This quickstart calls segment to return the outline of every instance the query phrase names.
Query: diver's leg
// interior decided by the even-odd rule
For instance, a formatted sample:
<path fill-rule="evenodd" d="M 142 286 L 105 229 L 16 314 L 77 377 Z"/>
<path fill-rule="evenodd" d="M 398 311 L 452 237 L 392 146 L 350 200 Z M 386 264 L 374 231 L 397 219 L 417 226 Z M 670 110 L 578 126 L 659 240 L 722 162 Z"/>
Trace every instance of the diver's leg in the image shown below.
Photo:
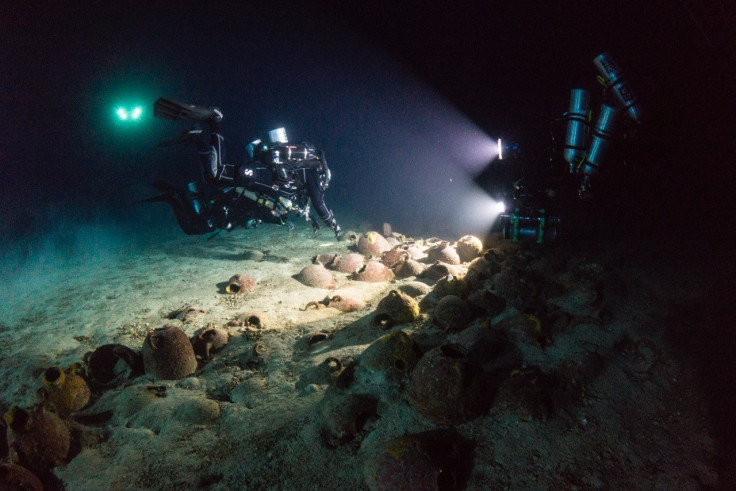
<path fill-rule="evenodd" d="M 168 201 L 174 211 L 177 222 L 184 233 L 188 235 L 197 235 L 206 233 L 214 230 L 214 227 L 208 219 L 206 214 L 197 214 L 192 207 L 177 197 L 173 197 Z"/>
<path fill-rule="evenodd" d="M 182 190 L 166 184 L 160 182 L 153 184 L 158 188 L 167 192 L 165 194 L 145 201 L 165 201 L 170 204 L 175 215 L 177 222 L 182 230 L 189 235 L 197 235 L 213 231 L 215 228 L 213 221 L 209 218 L 210 213 L 196 183 L 190 183 L 187 190 Z"/>
<path fill-rule="evenodd" d="M 206 181 L 218 185 L 230 185 L 234 184 L 235 178 L 235 171 L 234 166 L 225 164 L 225 153 L 224 138 L 221 132 L 219 121 L 210 121 L 210 129 L 209 142 L 204 137 L 197 140 L 197 148 L 203 172 L 203 176 Z"/>

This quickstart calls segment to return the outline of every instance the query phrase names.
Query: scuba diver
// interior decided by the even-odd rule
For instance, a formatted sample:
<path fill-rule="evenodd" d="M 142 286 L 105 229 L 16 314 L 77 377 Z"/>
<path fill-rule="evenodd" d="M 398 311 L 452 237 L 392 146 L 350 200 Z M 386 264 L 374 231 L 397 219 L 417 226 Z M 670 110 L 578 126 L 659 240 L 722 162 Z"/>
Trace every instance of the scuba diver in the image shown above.
<path fill-rule="evenodd" d="M 578 215 L 580 210 L 601 204 L 599 185 L 612 174 L 605 169 L 611 152 L 625 141 L 630 147 L 642 124 L 643 111 L 625 75 L 610 53 L 604 52 L 594 58 L 593 62 L 599 73 L 597 80 L 603 88 L 603 100 L 596 120 L 593 116 L 590 90 L 579 88 L 571 89 L 569 110 L 550 122 L 550 135 L 552 142 L 547 155 L 548 165 L 546 170 L 535 169 L 536 182 L 528 181 L 523 164 L 518 162 L 520 155 L 516 144 L 506 145 L 498 139 L 498 159 L 474 179 L 496 201 L 502 203 L 504 211 L 499 214 L 493 228 L 502 230 L 505 238 L 515 240 L 533 240 L 538 243 L 553 242 L 561 228 L 561 217 L 557 214 L 560 208 L 566 208 L 567 213 Z M 623 149 L 619 149 L 618 157 L 628 157 Z M 620 196 L 612 196 L 618 204 Z M 557 210 L 551 213 L 553 205 Z"/>
<path fill-rule="evenodd" d="M 192 181 L 183 192 L 161 181 L 153 184 L 165 194 L 145 201 L 166 201 L 171 205 L 181 228 L 186 234 L 201 234 L 218 230 L 231 230 L 237 227 L 253 228 L 264 222 L 286 225 L 293 231 L 294 226 L 287 216 L 292 213 L 309 220 L 315 233 L 320 229 L 319 224 L 310 214 L 310 203 L 320 218 L 338 236 L 341 230 L 332 212 L 323 199 L 332 177 L 323 152 L 309 143 L 289 144 L 284 127 L 269 131 L 268 142 L 256 140 L 247 145 L 249 160 L 239 164 L 226 163 L 224 157 L 224 140 L 220 127 L 224 115 L 219 109 L 183 104 L 161 97 L 154 104 L 154 116 L 163 119 L 200 121 L 208 124 L 209 135 L 201 128 L 194 128 L 184 132 L 180 137 L 168 143 L 194 143 L 197 148 L 205 182 L 214 185 L 218 190 L 206 201 L 197 183 Z"/>

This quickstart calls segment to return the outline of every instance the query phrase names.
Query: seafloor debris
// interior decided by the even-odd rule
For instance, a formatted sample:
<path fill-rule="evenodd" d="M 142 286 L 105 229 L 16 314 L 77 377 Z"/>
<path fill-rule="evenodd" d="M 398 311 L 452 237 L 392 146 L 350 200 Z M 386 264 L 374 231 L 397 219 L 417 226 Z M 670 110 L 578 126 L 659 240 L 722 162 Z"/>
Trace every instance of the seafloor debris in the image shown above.
<path fill-rule="evenodd" d="M 228 344 L 229 338 L 229 334 L 227 330 L 213 325 L 208 326 L 198 330 L 190 340 L 196 356 L 201 359 L 208 360 L 214 354 L 220 351 Z"/>
<path fill-rule="evenodd" d="M 241 313 L 228 323 L 253 334 L 230 342 L 228 349 L 193 376 L 178 382 L 137 382 L 130 379 L 143 370 L 158 379 L 181 379 L 195 372 L 197 359 L 208 359 L 229 341 L 229 331 L 211 325 L 186 340 L 169 325 L 149 333 L 143 346 L 144 357 L 122 345 L 104 345 L 86 356 L 87 375 L 94 392 L 106 391 L 92 408 L 77 412 L 71 404 L 57 413 L 76 412 L 72 422 L 38 424 L 46 414 L 16 409 L 8 415 L 11 460 L 45 471 L 69 459 L 69 450 L 49 456 L 38 445 L 41 437 L 26 437 L 24 432 L 46 433 L 57 448 L 67 424 L 98 424 L 121 440 L 117 431 L 127 431 L 131 438 L 162 434 L 181 424 L 203 441 L 205 432 L 236 439 L 258 466 L 265 466 L 286 447 L 298 452 L 302 443 L 321 461 L 333 449 L 350 465 L 363 468 L 364 484 L 371 489 L 463 489 L 473 468 L 474 442 L 482 447 L 487 467 L 474 469 L 472 488 L 503 487 L 506 475 L 483 481 L 496 471 L 513 472 L 525 465 L 509 461 L 523 452 L 495 439 L 513 424 L 516 432 L 546 433 L 550 417 L 593 422 L 586 410 L 592 385 L 615 363 L 615 375 L 628 385 L 649 383 L 665 365 L 659 344 L 640 333 L 614 337 L 617 327 L 607 295 L 622 296 L 626 289 L 621 278 L 610 277 L 611 288 L 602 287 L 603 266 L 589 260 L 566 261 L 552 254 L 508 244 L 480 253 L 476 237 L 465 236 L 451 246 L 448 241 L 430 240 L 429 267 L 415 260 L 424 256 L 425 242 L 405 242 L 383 254 L 382 261 L 393 265 L 397 277 L 421 276 L 414 281 L 396 281 L 394 285 L 354 285 L 373 311 L 348 316 L 326 315 L 302 316 L 310 322 L 290 329 L 279 301 L 259 305 L 277 325 L 265 331 L 261 314 Z M 326 267 L 355 278 L 370 271 L 375 282 L 393 279 L 390 269 L 375 257 L 367 261 L 362 253 L 317 255 L 315 263 L 296 276 L 321 276 L 325 282 L 309 286 L 334 289 L 335 277 Z M 343 294 L 308 303 L 305 309 L 332 307 L 348 313 L 366 308 L 364 301 Z M 295 484 L 277 479 L 256 482 L 255 487 L 277 488 Z M 50 387 L 67 373 L 56 367 L 44 373 Z M 216 482 L 236 483 L 238 478 L 225 469 Z M 249 447 L 253 440 L 258 448 L 274 449 L 270 457 L 263 457 Z M 625 463 L 639 471 L 647 464 L 633 458 Z M 627 422 L 614 421 L 612 426 L 619 436 Z M 224 296 L 229 301 L 250 301 L 252 297 Z M 625 417 L 647 419 L 634 408 Z M 449 264 L 451 254 L 455 251 L 462 264 Z M 553 466 L 573 465 L 555 456 Z M 413 431 L 440 426 L 450 428 L 419 433 Z M 225 457 L 212 452 L 214 467 Z M 236 436 L 230 429 L 247 427 L 248 431 Z M 560 483 L 551 479 L 538 487 L 553 487 Z M 296 416 L 275 414 L 292 407 Z M 184 346 L 189 345 L 195 355 L 194 362 Z M 291 423 L 311 422 L 297 429 Z M 112 444 L 103 451 L 119 452 Z M 530 422 L 524 430 L 517 423 Z"/>
<path fill-rule="evenodd" d="M 310 335 L 307 341 L 307 346 L 311 347 L 329 339 L 329 334 L 324 332 L 318 332 Z"/>
<path fill-rule="evenodd" d="M 41 391 L 44 397 L 60 416 L 64 417 L 70 413 L 81 409 L 87 405 L 90 399 L 91 391 L 85 379 L 81 376 L 79 372 L 84 370 L 80 364 L 69 366 L 66 370 L 61 367 L 51 367 L 45 370 L 43 377 L 43 387 Z"/>
<path fill-rule="evenodd" d="M 432 322 L 445 331 L 458 331 L 463 329 L 469 325 L 471 312 L 466 302 L 461 298 L 455 295 L 446 295 L 439 301 L 434 309 L 432 317 Z"/>
<path fill-rule="evenodd" d="M 463 263 L 467 263 L 480 256 L 483 249 L 483 245 L 480 239 L 471 235 L 467 235 L 460 238 L 455 244 L 455 248 L 460 259 Z"/>
<path fill-rule="evenodd" d="M 381 257 L 383 253 L 390 250 L 391 246 L 382 235 L 374 231 L 369 231 L 358 238 L 357 247 L 359 252 L 367 256 Z"/>
<path fill-rule="evenodd" d="M 374 317 L 374 323 L 380 323 L 386 327 L 390 327 L 396 325 L 409 323 L 415 320 L 419 315 L 419 304 L 410 296 L 398 290 L 393 290 L 379 302 Z"/>
<path fill-rule="evenodd" d="M 71 438 L 68 423 L 62 419 L 45 405 L 42 404 L 29 411 L 16 407 L 11 408 L 5 417 L 8 427 L 8 440 L 11 462 L 18 464 L 36 473 L 43 473 L 54 467 L 64 463 L 70 450 Z"/>
<path fill-rule="evenodd" d="M 374 341 L 361 355 L 359 359 L 359 365 L 363 368 L 373 371 L 382 372 L 389 380 L 398 381 L 404 380 L 417 364 L 422 354 L 418 346 L 410 336 L 400 329 L 381 337 Z"/>
<path fill-rule="evenodd" d="M 191 321 L 194 318 L 199 316 L 205 312 L 205 310 L 198 306 L 190 304 L 187 304 L 183 306 L 167 315 L 166 318 L 171 319 L 176 319 L 185 322 Z"/>
<path fill-rule="evenodd" d="M 339 295 L 335 295 L 325 299 L 328 307 L 337 309 L 343 312 L 352 312 L 361 310 L 365 307 L 365 303 L 361 300 L 351 296 Z"/>
<path fill-rule="evenodd" d="M 383 253 L 380 260 L 389 268 L 393 268 L 403 262 L 410 258 L 408 251 L 400 248 L 394 248 L 390 250 Z"/>
<path fill-rule="evenodd" d="M 154 330 L 148 334 L 143 344 L 142 355 L 146 373 L 156 378 L 167 380 L 176 380 L 181 379 L 194 372 L 197 367 L 197 363 L 193 347 L 189 339 L 181 329 L 175 326 L 169 325 Z"/>
<path fill-rule="evenodd" d="M 454 275 L 450 274 L 440 279 L 435 286 L 433 293 L 440 298 L 449 295 L 454 295 L 464 299 L 468 297 L 469 291 L 468 284 L 464 277 Z"/>
<path fill-rule="evenodd" d="M 419 413 L 434 422 L 443 425 L 460 424 L 486 413 L 491 407 L 495 390 L 495 382 L 492 377 L 479 370 L 469 357 L 467 349 L 458 344 L 445 344 L 428 352 L 421 358 L 412 372 L 408 390 L 408 395 L 412 405 Z"/>
<path fill-rule="evenodd" d="M 331 273 L 321 264 L 317 263 L 305 267 L 296 275 L 296 279 L 305 285 L 316 288 L 330 289 L 336 289 L 336 284 L 335 279 Z"/>
<path fill-rule="evenodd" d="M 366 484 L 371 491 L 420 489 L 435 490 L 460 490 L 465 488 L 473 467 L 475 444 L 463 437 L 455 429 L 443 429 L 409 434 L 383 442 L 370 452 L 365 458 L 363 472 Z"/>
<path fill-rule="evenodd" d="M 312 309 L 317 310 L 324 308 L 326 306 L 324 302 L 324 301 L 309 301 L 303 309 L 300 310 L 305 311 Z"/>
<path fill-rule="evenodd" d="M 431 281 L 436 281 L 450 274 L 456 276 L 461 273 L 461 269 L 457 266 L 437 261 L 429 266 L 421 273 L 416 277 L 430 280 Z"/>
<path fill-rule="evenodd" d="M 265 366 L 268 362 L 270 355 L 270 350 L 267 344 L 260 341 L 254 343 L 250 352 L 250 356 L 246 363 L 248 367 L 255 368 L 261 368 Z"/>
<path fill-rule="evenodd" d="M 256 282 L 250 275 L 243 273 L 232 276 L 228 281 L 225 291 L 230 294 L 241 294 L 253 291 L 256 287 Z"/>
<path fill-rule="evenodd" d="M 394 278 L 393 272 L 383 263 L 377 260 L 368 260 L 364 266 L 349 277 L 351 280 L 370 282 L 378 282 L 389 281 Z"/>
<path fill-rule="evenodd" d="M 334 448 L 344 445 L 352 441 L 362 432 L 378 417 L 377 409 L 378 403 L 377 399 L 368 395 L 360 394 L 348 394 L 336 392 L 327 392 L 320 406 L 321 424 L 322 428 L 321 435 L 323 443 L 329 447 Z"/>
<path fill-rule="evenodd" d="M 312 263 L 314 264 L 318 264 L 326 265 L 330 263 L 334 260 L 337 255 L 335 254 L 318 254 L 312 258 Z"/>
<path fill-rule="evenodd" d="M 427 251 L 427 262 L 433 262 L 440 261 L 440 262 L 453 265 L 457 265 L 461 263 L 460 257 L 454 247 L 448 241 L 444 241 L 432 247 Z"/>
<path fill-rule="evenodd" d="M 413 240 L 408 240 L 410 241 L 403 242 L 400 246 L 401 249 L 406 251 L 409 255 L 411 259 L 418 260 L 427 257 L 419 241 Z"/>
<path fill-rule="evenodd" d="M 357 240 L 359 239 L 360 235 L 359 233 L 351 230 L 349 230 L 344 232 L 338 236 L 338 241 L 345 241 L 353 243 L 358 241 Z"/>
<path fill-rule="evenodd" d="M 101 392 L 119 386 L 129 379 L 144 374 L 143 360 L 140 353 L 120 344 L 107 344 L 99 347 L 93 351 L 87 352 L 84 356 L 88 381 L 92 390 L 96 392 Z"/>
<path fill-rule="evenodd" d="M 244 313 L 238 315 L 227 323 L 228 326 L 235 327 L 242 327 L 242 328 L 259 330 L 263 329 L 267 323 L 265 317 L 259 313 Z"/>
<path fill-rule="evenodd" d="M 328 262 L 324 263 L 327 268 L 333 270 L 345 273 L 351 274 L 360 269 L 365 263 L 365 258 L 362 254 L 352 253 L 342 255 L 338 254 L 333 256 L 333 258 Z"/>
<path fill-rule="evenodd" d="M 395 274 L 398 278 L 407 278 L 413 276 L 419 276 L 423 272 L 426 267 L 425 265 L 411 258 L 409 258 L 400 262 L 394 266 L 394 270 Z"/>
<path fill-rule="evenodd" d="M 0 466 L 0 489 L 11 491 L 19 491 L 23 490 L 30 491 L 43 491 L 43 485 L 39 478 L 26 468 L 16 464 L 8 463 L 2 463 Z"/>

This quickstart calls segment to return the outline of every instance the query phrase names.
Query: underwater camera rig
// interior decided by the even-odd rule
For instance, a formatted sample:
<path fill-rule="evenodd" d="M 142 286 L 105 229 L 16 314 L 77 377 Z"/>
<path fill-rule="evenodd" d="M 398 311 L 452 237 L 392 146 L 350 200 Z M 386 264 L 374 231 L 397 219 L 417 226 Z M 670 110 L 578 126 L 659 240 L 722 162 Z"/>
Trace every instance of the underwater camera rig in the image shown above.
<path fill-rule="evenodd" d="M 523 208 L 516 207 L 512 213 L 500 215 L 499 219 L 501 223 L 504 239 L 510 239 L 513 241 L 533 241 L 539 244 L 552 242 L 557 239 L 562 219 L 558 216 L 548 216 L 545 209 L 532 206 Z"/>
<path fill-rule="evenodd" d="M 265 163 L 272 164 L 278 177 L 283 181 L 288 181 L 290 177 L 290 168 L 304 161 L 310 161 L 319 162 L 317 170 L 320 188 L 324 192 L 328 187 L 331 180 L 331 172 L 327 164 L 323 151 L 317 149 L 312 143 L 302 142 L 298 144 L 289 143 L 285 128 L 281 127 L 268 132 L 268 143 L 258 139 L 249 143 L 246 148 L 250 158 Z"/>
<path fill-rule="evenodd" d="M 493 229 L 502 232 L 504 239 L 509 239 L 513 241 L 533 241 L 539 244 L 552 242 L 556 240 L 560 232 L 561 222 L 561 217 L 548 212 L 548 202 L 537 194 L 529 191 L 521 166 L 514 166 L 518 173 L 515 180 L 501 192 L 492 193 L 494 199 L 503 204 L 504 211 L 499 215 Z M 514 144 L 514 148 L 518 149 L 518 144 Z M 504 165 L 515 165 L 508 162 Z"/>

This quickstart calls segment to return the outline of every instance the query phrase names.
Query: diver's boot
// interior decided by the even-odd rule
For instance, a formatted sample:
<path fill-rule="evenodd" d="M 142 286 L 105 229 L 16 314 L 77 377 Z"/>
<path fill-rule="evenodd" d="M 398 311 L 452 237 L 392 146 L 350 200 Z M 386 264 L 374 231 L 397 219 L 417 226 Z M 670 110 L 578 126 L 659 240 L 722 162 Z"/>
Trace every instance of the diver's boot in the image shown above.
<path fill-rule="evenodd" d="M 222 121 L 223 117 L 223 113 L 217 108 L 212 108 L 201 106 L 180 103 L 166 98 L 160 97 L 154 104 L 154 117 L 171 120 L 193 120 L 204 121 L 210 123 L 218 123 Z"/>

